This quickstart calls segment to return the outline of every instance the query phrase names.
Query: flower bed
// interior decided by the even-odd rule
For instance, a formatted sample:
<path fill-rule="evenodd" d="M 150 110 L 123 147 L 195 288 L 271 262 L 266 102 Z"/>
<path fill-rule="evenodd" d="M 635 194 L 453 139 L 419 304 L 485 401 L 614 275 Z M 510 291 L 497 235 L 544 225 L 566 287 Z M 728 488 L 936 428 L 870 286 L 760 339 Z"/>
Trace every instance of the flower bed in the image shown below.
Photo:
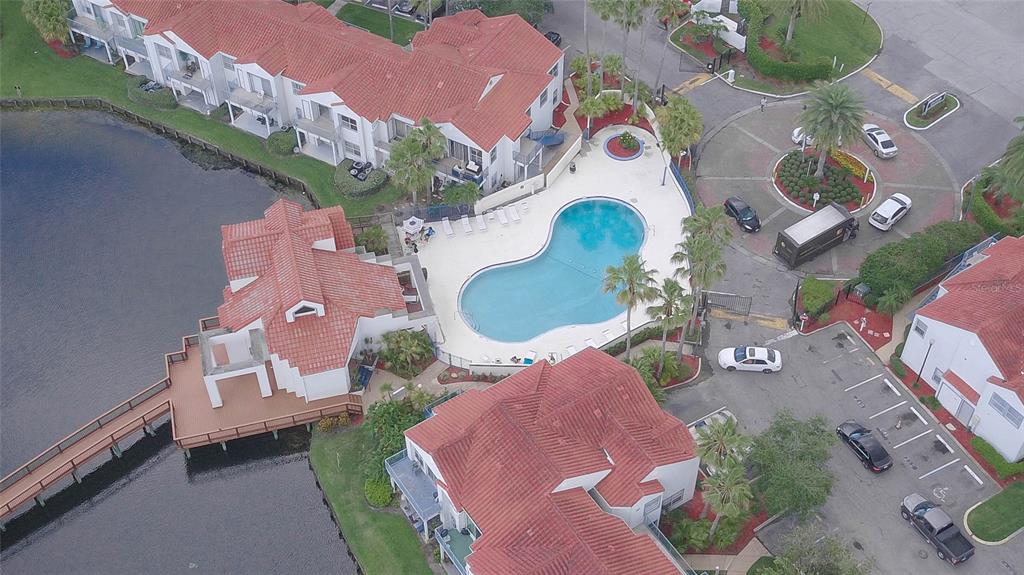
<path fill-rule="evenodd" d="M 475 374 L 463 368 L 449 367 L 438 375 L 437 382 L 443 385 L 470 382 L 486 382 L 495 383 L 501 380 L 503 376 L 499 376 L 495 374 Z"/>
<path fill-rule="evenodd" d="M 714 38 L 710 36 L 703 41 L 699 41 L 695 40 L 693 33 L 695 25 L 691 22 L 676 29 L 672 35 L 672 42 L 678 47 L 698 59 L 706 58 L 713 59 L 719 55 L 715 48 Z"/>
<path fill-rule="evenodd" d="M 644 143 L 629 132 L 624 132 L 619 135 L 609 138 L 605 141 L 604 148 L 605 152 L 611 157 L 618 160 L 626 161 L 635 159 L 641 156 L 644 150 Z"/>
<path fill-rule="evenodd" d="M 685 354 L 681 357 L 683 366 L 682 371 L 683 377 L 676 380 L 667 381 L 662 384 L 662 388 L 669 389 L 692 382 L 699 376 L 701 362 L 700 358 L 695 356 Z M 673 353 L 670 349 L 668 353 Z"/>
<path fill-rule="evenodd" d="M 776 188 L 788 199 L 803 208 L 813 211 L 832 201 L 844 205 L 852 212 L 868 204 L 874 195 L 876 184 L 870 174 L 867 183 L 862 179 L 867 167 L 849 153 L 838 154 L 839 158 L 831 156 L 826 160 L 824 176 L 820 181 L 813 178 L 813 171 L 816 167 L 817 156 L 811 149 L 802 153 L 797 149 L 783 157 L 776 165 L 773 171 L 773 177 Z M 859 177 L 846 165 L 854 166 L 860 164 Z M 816 191 L 820 194 L 818 202 L 814 204 L 813 195 Z"/>
<path fill-rule="evenodd" d="M 60 58 L 69 59 L 77 55 L 76 52 L 70 49 L 60 40 L 52 40 L 47 42 L 47 44 Z"/>
<path fill-rule="evenodd" d="M 816 319 L 810 319 L 805 324 L 802 333 L 810 333 L 844 320 L 851 325 L 869 345 L 875 351 L 892 341 L 893 317 L 869 309 L 854 295 L 849 296 L 841 295 L 838 303 Z M 862 331 L 861 327 L 862 319 L 866 320 Z"/>
<path fill-rule="evenodd" d="M 947 94 L 942 103 L 930 110 L 927 115 L 923 116 L 920 113 L 920 109 L 921 103 L 916 104 L 904 113 L 904 121 L 909 127 L 923 130 L 933 125 L 946 116 L 959 109 L 960 103 L 956 96 L 952 94 Z"/>

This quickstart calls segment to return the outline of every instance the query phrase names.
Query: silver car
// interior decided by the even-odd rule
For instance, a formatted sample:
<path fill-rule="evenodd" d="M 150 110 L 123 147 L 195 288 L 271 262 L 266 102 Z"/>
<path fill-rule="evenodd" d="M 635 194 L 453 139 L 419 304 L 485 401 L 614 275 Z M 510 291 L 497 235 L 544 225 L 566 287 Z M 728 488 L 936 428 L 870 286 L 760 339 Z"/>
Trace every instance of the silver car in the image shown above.
<path fill-rule="evenodd" d="M 870 225 L 882 231 L 888 231 L 900 220 L 908 213 L 912 205 L 911 199 L 904 194 L 896 193 L 887 199 L 873 211 L 869 219 Z"/>
<path fill-rule="evenodd" d="M 898 152 L 898 148 L 885 130 L 874 124 L 864 124 L 862 127 L 862 137 L 867 145 L 871 148 L 876 157 L 888 159 L 896 156 Z"/>

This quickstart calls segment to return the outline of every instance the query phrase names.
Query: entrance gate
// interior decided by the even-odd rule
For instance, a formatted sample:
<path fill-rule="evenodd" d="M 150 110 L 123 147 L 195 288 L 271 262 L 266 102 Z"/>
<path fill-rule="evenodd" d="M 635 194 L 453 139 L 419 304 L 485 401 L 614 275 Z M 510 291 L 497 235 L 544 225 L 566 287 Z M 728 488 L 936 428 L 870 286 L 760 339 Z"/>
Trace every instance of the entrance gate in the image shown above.
<path fill-rule="evenodd" d="M 742 296 L 737 294 L 711 291 L 703 291 L 700 297 L 700 306 L 703 311 L 709 308 L 716 308 L 723 309 L 746 316 L 749 315 L 752 301 L 752 296 Z"/>

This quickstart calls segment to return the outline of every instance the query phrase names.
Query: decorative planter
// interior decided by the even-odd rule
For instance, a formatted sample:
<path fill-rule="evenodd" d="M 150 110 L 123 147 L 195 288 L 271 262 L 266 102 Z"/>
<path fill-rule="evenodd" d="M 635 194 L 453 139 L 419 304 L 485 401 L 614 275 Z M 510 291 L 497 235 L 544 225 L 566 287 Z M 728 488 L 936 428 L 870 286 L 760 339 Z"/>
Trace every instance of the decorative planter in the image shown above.
<path fill-rule="evenodd" d="M 909 115 L 924 102 L 939 93 L 934 93 L 915 104 L 904 113 L 903 120 L 904 124 L 909 128 L 916 131 L 923 131 L 932 127 L 956 111 L 961 107 L 961 101 L 957 96 L 951 93 L 947 93 L 947 97 L 951 98 L 955 101 L 955 105 L 944 113 L 930 121 L 926 126 L 920 127 L 912 125 L 909 121 Z"/>
<path fill-rule="evenodd" d="M 638 148 L 634 150 L 627 150 L 621 146 L 620 142 L 621 134 L 616 136 L 606 139 L 603 146 L 605 153 L 610 157 L 616 160 L 623 161 L 627 161 L 635 159 L 641 156 L 644 150 L 644 140 L 637 138 Z"/>
<path fill-rule="evenodd" d="M 870 177 L 867 182 L 853 175 L 848 180 L 862 194 L 860 203 L 848 202 L 841 202 L 851 213 L 855 213 L 869 205 L 872 201 L 877 191 L 878 182 L 870 167 L 858 157 L 848 152 L 843 152 L 845 156 L 860 164 Z M 812 201 L 799 198 L 792 192 L 786 189 L 780 174 L 781 166 L 791 152 L 789 152 L 778 159 L 773 166 L 771 174 L 773 188 L 791 205 L 806 213 L 811 213 L 821 206 L 826 204 L 830 201 L 823 198 L 819 200 L 816 207 L 812 207 Z M 835 167 L 843 165 L 831 155 L 825 164 Z"/>

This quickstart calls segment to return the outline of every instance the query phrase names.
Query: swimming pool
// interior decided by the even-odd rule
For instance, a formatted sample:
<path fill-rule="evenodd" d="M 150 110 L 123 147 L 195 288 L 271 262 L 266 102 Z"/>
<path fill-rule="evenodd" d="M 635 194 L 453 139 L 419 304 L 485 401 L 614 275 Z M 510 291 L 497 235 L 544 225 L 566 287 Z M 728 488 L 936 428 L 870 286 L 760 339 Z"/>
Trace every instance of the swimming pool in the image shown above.
<path fill-rule="evenodd" d="M 462 317 L 472 329 L 491 339 L 504 342 L 525 341 L 557 327 L 606 321 L 625 311 L 615 300 L 614 293 L 603 293 L 602 286 L 606 268 L 611 265 L 620 265 L 624 256 L 637 253 L 644 240 L 644 224 L 637 212 L 622 202 L 604 199 L 590 199 L 576 202 L 564 207 L 554 220 L 548 243 L 540 253 L 527 260 L 500 265 L 480 271 L 465 284 L 458 304 Z"/>

